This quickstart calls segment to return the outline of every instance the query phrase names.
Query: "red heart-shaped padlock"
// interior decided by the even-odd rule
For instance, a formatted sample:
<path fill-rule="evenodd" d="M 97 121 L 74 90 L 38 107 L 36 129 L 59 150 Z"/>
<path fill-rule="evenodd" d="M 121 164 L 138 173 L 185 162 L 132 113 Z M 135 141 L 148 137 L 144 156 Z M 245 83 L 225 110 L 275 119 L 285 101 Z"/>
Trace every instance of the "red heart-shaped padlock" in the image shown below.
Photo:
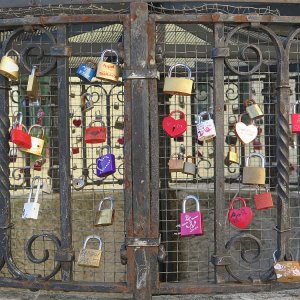
<path fill-rule="evenodd" d="M 73 123 L 75 127 L 79 127 L 81 124 L 81 119 L 75 119 L 74 118 Z"/>
<path fill-rule="evenodd" d="M 177 137 L 181 135 L 185 132 L 187 127 L 187 123 L 185 119 L 185 115 L 182 111 L 178 110 L 177 110 L 170 112 L 169 116 L 165 117 L 163 120 L 162 125 L 165 132 L 172 138 Z M 175 119 L 171 116 L 176 113 L 176 112 L 180 114 L 180 119 Z"/>
<path fill-rule="evenodd" d="M 231 224 L 241 229 L 247 228 L 250 224 L 252 220 L 253 216 L 253 213 L 251 208 L 247 206 L 244 198 L 238 196 L 238 197 L 233 198 L 230 203 L 230 208 L 228 214 L 228 218 Z M 234 201 L 237 200 L 242 201 L 244 206 L 238 209 L 234 209 Z"/>

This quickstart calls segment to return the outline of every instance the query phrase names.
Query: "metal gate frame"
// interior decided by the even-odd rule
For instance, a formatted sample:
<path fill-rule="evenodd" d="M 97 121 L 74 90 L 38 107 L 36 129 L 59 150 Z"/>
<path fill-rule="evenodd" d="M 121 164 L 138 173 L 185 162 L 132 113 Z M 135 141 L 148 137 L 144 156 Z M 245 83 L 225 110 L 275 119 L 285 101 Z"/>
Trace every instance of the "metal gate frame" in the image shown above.
<path fill-rule="evenodd" d="M 277 47 L 279 69 L 277 82 L 278 112 L 277 158 L 278 174 L 278 216 L 277 241 L 281 259 L 289 254 L 288 244 L 289 234 L 289 177 L 288 173 L 289 163 L 288 135 L 289 119 L 289 97 L 289 51 L 293 38 L 300 33 L 300 29 L 296 29 L 284 43 L 266 24 L 300 24 L 300 17 L 286 17 L 247 15 L 225 15 L 221 14 L 203 15 L 149 15 L 148 6 L 145 2 L 130 3 L 130 15 L 124 15 L 57 16 L 8 19 L 0 20 L 0 28 L 12 28 L 36 25 L 56 25 L 58 29 L 57 49 L 54 53 L 57 58 L 57 72 L 60 87 L 58 97 L 60 108 L 59 115 L 61 127 L 59 133 L 61 197 L 61 214 L 65 216 L 61 224 L 61 244 L 56 259 L 61 265 L 62 281 L 42 281 L 34 276 L 22 273 L 15 265 L 11 257 L 9 239 L 11 229 L 8 154 L 9 150 L 8 81 L 1 76 L 0 81 L 0 179 L 0 262 L 1 268 L 6 263 L 13 274 L 21 279 L 1 278 L 0 286 L 37 289 L 74 291 L 113 292 L 122 293 L 133 292 L 135 299 L 151 299 L 151 294 L 181 294 L 196 293 L 245 292 L 297 287 L 297 284 L 260 283 L 256 284 L 224 284 L 224 277 L 231 259 L 224 247 L 225 243 L 222 231 L 225 223 L 223 198 L 224 190 L 223 146 L 224 126 L 224 68 L 229 51 L 224 29 L 224 23 L 235 23 L 240 26 L 258 28 L 267 33 Z M 217 135 L 215 145 L 215 248 L 212 261 L 215 266 L 215 279 L 217 284 L 181 283 L 160 283 L 158 277 L 158 259 L 163 260 L 163 252 L 160 246 L 159 231 L 159 159 L 158 150 L 159 140 L 157 102 L 157 85 L 155 27 L 157 23 L 183 23 L 188 24 L 209 23 L 214 25 L 214 48 L 211 55 L 214 60 L 214 97 Z M 127 260 L 127 283 L 81 283 L 72 281 L 72 264 L 73 258 L 71 244 L 71 219 L 69 147 L 68 90 L 68 73 L 67 23 L 105 23 L 123 22 L 124 28 L 125 95 L 125 193 L 126 237 L 123 258 Z M 5 44 L 1 55 L 5 53 Z"/>

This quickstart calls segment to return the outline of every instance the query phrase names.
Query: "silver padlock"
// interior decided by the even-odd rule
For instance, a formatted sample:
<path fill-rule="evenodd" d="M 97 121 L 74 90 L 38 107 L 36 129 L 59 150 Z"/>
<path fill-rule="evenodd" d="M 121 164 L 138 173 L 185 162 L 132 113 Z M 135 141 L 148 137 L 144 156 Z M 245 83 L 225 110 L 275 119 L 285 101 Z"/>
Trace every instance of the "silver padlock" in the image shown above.
<path fill-rule="evenodd" d="M 94 104 L 92 98 L 93 97 L 92 94 L 88 93 L 85 93 L 81 95 L 81 111 L 85 113 L 90 110 L 94 108 Z M 86 96 L 88 96 L 88 100 L 86 100 Z"/>
<path fill-rule="evenodd" d="M 212 139 L 216 136 L 216 132 L 214 122 L 212 118 L 211 117 L 210 113 L 205 111 L 205 112 L 200 113 L 197 117 L 197 132 L 198 140 L 201 141 L 207 140 L 207 141 Z M 208 116 L 208 119 L 206 120 L 202 119 L 205 117 L 203 116 Z"/>
<path fill-rule="evenodd" d="M 195 175 L 196 173 L 196 171 L 195 158 L 191 156 L 186 156 L 186 161 L 184 162 L 183 169 L 183 173 L 186 174 L 191 175 Z M 189 162 L 188 159 L 191 158 L 192 160 L 192 162 Z"/>
<path fill-rule="evenodd" d="M 75 190 L 79 190 L 83 189 L 86 184 L 85 180 L 85 176 L 83 175 L 78 178 L 73 179 L 73 187 Z"/>
<path fill-rule="evenodd" d="M 24 219 L 36 219 L 39 217 L 38 216 L 40 205 L 38 202 L 39 195 L 41 184 L 41 177 L 39 176 L 34 176 L 32 180 L 32 184 L 30 188 L 30 194 L 29 192 L 28 202 L 24 204 L 24 207 L 22 217 Z M 33 195 L 33 191 L 35 184 L 36 180 L 37 181 L 37 185 L 36 192 L 34 198 L 34 202 L 31 202 Z"/>

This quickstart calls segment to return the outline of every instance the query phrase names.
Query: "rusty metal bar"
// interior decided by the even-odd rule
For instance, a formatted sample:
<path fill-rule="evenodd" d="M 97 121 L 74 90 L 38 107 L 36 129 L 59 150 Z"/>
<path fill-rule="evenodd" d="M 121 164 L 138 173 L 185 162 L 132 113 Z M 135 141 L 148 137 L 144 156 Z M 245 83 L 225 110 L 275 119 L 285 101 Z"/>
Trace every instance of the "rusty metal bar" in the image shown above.
<path fill-rule="evenodd" d="M 70 251 L 72 248 L 72 231 L 71 208 L 71 199 L 70 176 L 70 147 L 69 124 L 69 86 L 68 73 L 69 67 L 68 62 L 68 58 L 64 57 L 59 57 L 57 60 L 58 92 L 58 101 L 59 105 L 58 116 L 60 128 L 58 131 L 59 145 L 59 174 L 60 180 L 61 226 L 61 251 Z M 68 281 L 72 280 L 72 261 L 66 261 L 62 263 L 61 267 L 62 281 Z M 68 38 L 67 35 L 67 25 L 59 25 L 57 32 L 57 43 L 62 46 L 66 46 Z"/>

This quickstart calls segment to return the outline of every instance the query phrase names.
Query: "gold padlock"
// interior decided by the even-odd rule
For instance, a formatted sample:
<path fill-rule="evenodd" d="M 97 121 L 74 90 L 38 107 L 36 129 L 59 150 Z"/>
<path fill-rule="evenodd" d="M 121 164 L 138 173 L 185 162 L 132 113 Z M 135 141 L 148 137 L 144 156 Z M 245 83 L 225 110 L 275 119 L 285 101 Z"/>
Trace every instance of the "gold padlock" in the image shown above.
<path fill-rule="evenodd" d="M 265 163 L 265 159 L 263 155 L 259 153 L 253 152 L 247 157 L 246 156 L 245 166 L 243 169 L 243 181 L 241 181 L 245 184 L 264 185 L 265 185 L 266 175 Z M 261 167 L 250 167 L 249 165 L 249 161 L 251 157 L 255 157 L 255 156 L 260 158 L 261 160 Z"/>
<path fill-rule="evenodd" d="M 31 143 L 32 145 L 30 149 L 24 149 L 26 148 L 19 149 L 22 151 L 31 154 L 39 156 L 43 155 L 42 154 L 43 149 L 44 145 L 44 131 L 43 127 L 37 124 L 35 124 L 29 128 L 28 133 L 31 137 Z M 39 137 L 36 137 L 32 136 L 32 130 L 33 128 L 37 128 L 39 129 L 41 133 Z"/>
<path fill-rule="evenodd" d="M 120 73 L 119 60 L 117 52 L 111 49 L 105 49 L 101 54 L 100 60 L 97 67 L 96 78 L 112 82 L 118 82 L 119 80 Z M 104 59 L 105 54 L 107 53 L 109 52 L 113 53 L 116 57 L 116 61 L 115 63 L 105 62 Z"/>
<path fill-rule="evenodd" d="M 0 74 L 12 80 L 17 80 L 19 77 L 19 67 L 15 60 L 7 55 L 12 52 L 15 53 L 19 60 L 20 60 L 20 56 L 18 52 L 16 50 L 12 49 L 10 49 L 2 58 L 0 64 Z"/>
<path fill-rule="evenodd" d="M 114 199 L 111 197 L 104 197 L 99 203 L 98 212 L 97 210 L 96 217 L 95 226 L 105 226 L 112 225 L 114 218 Z M 110 208 L 106 208 L 102 209 L 102 206 L 104 202 L 105 202 L 108 201 L 110 202 Z"/>
<path fill-rule="evenodd" d="M 229 145 L 229 151 L 227 156 L 228 164 L 234 163 L 237 164 L 239 163 L 237 148 L 237 146 L 235 145 Z"/>
<path fill-rule="evenodd" d="M 101 258 L 102 250 L 103 243 L 101 238 L 100 237 L 95 235 L 91 235 L 86 238 L 83 245 L 83 249 L 81 249 L 79 255 L 78 260 L 78 264 L 79 266 L 92 267 L 99 267 Z M 88 241 L 92 239 L 95 239 L 99 241 L 99 249 L 92 249 L 86 248 L 87 246 Z"/>
<path fill-rule="evenodd" d="M 191 156 L 187 156 L 183 166 L 183 171 L 181 171 L 185 174 L 190 175 L 195 175 L 196 173 L 196 171 L 195 158 Z M 188 159 L 191 158 L 192 162 L 189 162 Z"/>
<path fill-rule="evenodd" d="M 251 119 L 256 119 L 260 118 L 264 116 L 264 114 L 258 104 L 253 99 L 249 99 L 245 101 L 246 110 L 248 114 Z"/>
<path fill-rule="evenodd" d="M 182 159 L 178 159 L 178 155 L 177 154 L 173 154 L 170 159 L 168 163 L 170 173 L 171 172 L 182 172 L 183 170 L 184 160 Z M 176 158 L 173 158 L 174 157 Z"/>
<path fill-rule="evenodd" d="M 175 95 L 190 96 L 192 93 L 193 81 L 191 77 L 191 69 L 185 64 L 178 63 L 170 67 L 169 71 L 168 72 L 168 77 L 166 77 L 164 83 L 163 92 L 166 94 Z M 188 74 L 188 78 L 176 77 L 171 77 L 172 72 L 175 67 L 183 67 L 187 70 Z"/>
<path fill-rule="evenodd" d="M 36 72 L 37 66 L 33 66 L 32 71 L 28 78 L 27 89 L 27 94 L 29 98 L 33 98 L 36 99 L 38 94 L 38 81 L 36 76 Z"/>

